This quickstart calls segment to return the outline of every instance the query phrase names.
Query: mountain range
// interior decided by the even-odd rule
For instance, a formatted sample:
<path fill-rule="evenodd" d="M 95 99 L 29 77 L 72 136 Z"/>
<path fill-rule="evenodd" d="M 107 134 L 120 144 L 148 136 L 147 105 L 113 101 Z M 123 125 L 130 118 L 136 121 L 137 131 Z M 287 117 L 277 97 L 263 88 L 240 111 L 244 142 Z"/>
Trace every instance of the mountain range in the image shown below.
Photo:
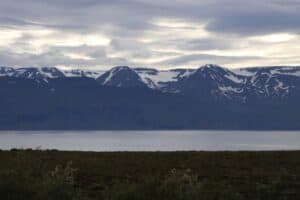
<path fill-rule="evenodd" d="M 38 68 L 30 67 L 22 68 L 0 67 L 0 91 L 1 95 L 0 104 L 0 129 L 40 129 L 169 129 L 270 129 L 274 130 L 293 129 L 300 129 L 300 67 L 277 66 L 230 69 L 211 64 L 207 64 L 196 69 L 183 69 L 161 70 L 149 68 L 131 68 L 127 66 L 114 67 L 108 71 L 68 70 L 63 70 L 53 67 L 46 67 Z"/>

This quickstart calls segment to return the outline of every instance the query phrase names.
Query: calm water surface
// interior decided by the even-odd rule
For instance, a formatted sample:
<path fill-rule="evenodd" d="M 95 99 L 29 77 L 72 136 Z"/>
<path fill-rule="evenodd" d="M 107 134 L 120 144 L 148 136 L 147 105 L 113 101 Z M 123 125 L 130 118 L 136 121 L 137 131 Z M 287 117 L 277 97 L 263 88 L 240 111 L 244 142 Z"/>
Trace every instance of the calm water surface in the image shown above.
<path fill-rule="evenodd" d="M 23 148 L 36 148 L 49 149 L 68 150 L 91 151 L 191 151 L 206 150 L 211 151 L 228 150 L 232 151 L 241 150 L 300 150 L 300 131 L 0 131 L 0 149 Z"/>

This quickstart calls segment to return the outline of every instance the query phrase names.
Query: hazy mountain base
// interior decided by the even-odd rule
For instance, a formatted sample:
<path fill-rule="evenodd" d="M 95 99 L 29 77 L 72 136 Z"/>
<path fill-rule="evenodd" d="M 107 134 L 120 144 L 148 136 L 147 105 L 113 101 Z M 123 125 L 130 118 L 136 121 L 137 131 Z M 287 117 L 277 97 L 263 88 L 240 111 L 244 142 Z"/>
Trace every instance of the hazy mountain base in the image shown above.
<path fill-rule="evenodd" d="M 0 129 L 5 130 L 71 130 L 88 129 L 92 130 L 99 129 L 188 129 L 234 129 L 291 130 L 300 129 L 299 96 L 281 100 L 275 99 L 264 100 L 262 99 L 254 100 L 249 103 L 240 103 L 213 99 L 209 96 L 195 97 L 197 96 L 186 96 L 178 94 L 168 94 L 142 87 L 130 88 L 121 88 L 101 86 L 93 79 L 85 78 L 54 79 L 46 85 L 31 80 L 19 78 L 1 78 L 0 81 Z"/>
<path fill-rule="evenodd" d="M 170 199 L 174 200 L 197 199 L 209 200 L 214 199 L 230 200 L 239 199 L 261 199 L 265 200 L 288 199 L 298 199 L 300 195 L 300 163 L 299 159 L 300 152 L 210 152 L 138 153 L 113 153 L 71 152 L 19 150 L 0 151 L 0 196 L 1 200 L 30 199 L 66 200 L 71 199 L 140 199 Z"/>

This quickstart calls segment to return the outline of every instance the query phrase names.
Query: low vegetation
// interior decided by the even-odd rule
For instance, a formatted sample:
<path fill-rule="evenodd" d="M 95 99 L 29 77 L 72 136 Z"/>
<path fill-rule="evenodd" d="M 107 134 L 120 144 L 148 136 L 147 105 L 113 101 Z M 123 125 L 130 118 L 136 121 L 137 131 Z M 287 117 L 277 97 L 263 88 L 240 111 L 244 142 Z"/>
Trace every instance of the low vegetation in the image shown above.
<path fill-rule="evenodd" d="M 11 151 L 0 151 L 0 200 L 26 199 L 51 200 L 66 200 L 70 199 L 85 200 L 101 199 L 114 200 L 144 200 L 157 199 L 188 200 L 192 199 L 207 200 L 215 200 L 220 199 L 224 200 L 257 199 L 269 200 L 284 199 L 300 199 L 300 152 L 175 152 L 148 152 L 97 153 L 91 152 L 71 152 L 28 150 L 13 150 Z"/>

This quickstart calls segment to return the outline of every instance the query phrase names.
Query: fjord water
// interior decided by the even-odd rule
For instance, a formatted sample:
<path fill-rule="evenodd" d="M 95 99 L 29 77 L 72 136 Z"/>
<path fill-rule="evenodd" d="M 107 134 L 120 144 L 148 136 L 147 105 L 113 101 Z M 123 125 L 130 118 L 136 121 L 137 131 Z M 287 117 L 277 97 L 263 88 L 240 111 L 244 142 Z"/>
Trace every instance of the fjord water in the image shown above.
<path fill-rule="evenodd" d="M 65 150 L 88 151 L 220 151 L 224 150 L 232 151 L 247 150 L 251 151 L 268 150 L 300 150 L 300 131 L 200 131 L 195 131 L 0 131 L 0 149 L 5 150 L 15 148 L 32 148 Z"/>

